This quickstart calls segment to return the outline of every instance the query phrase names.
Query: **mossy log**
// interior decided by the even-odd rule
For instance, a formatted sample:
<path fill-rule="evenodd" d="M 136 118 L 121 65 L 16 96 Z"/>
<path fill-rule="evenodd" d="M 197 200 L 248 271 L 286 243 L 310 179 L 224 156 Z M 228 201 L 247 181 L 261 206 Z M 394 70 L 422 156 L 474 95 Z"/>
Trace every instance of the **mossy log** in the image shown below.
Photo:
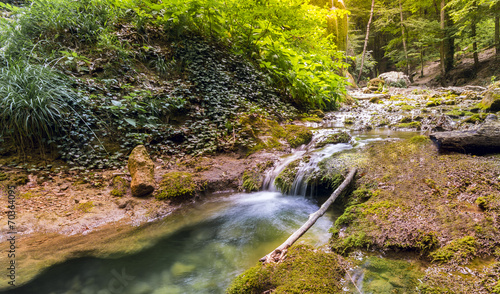
<path fill-rule="evenodd" d="M 500 123 L 498 119 L 495 115 L 488 115 L 485 120 L 484 123 L 475 130 L 465 131 L 459 131 L 439 132 L 431 134 L 430 138 L 437 146 L 440 151 L 452 151 L 475 154 L 500 153 Z"/>
<path fill-rule="evenodd" d="M 312 227 L 319 218 L 319 217 L 323 216 L 329 207 L 349 184 L 353 179 L 356 172 L 356 168 L 351 169 L 348 175 L 342 183 L 331 195 L 323 204 L 318 211 L 310 215 L 308 220 L 282 244 L 274 250 L 259 260 L 265 264 L 273 262 L 278 262 L 283 260 L 286 255 L 288 248 L 292 246 L 299 238 L 307 232 L 310 227 Z"/>

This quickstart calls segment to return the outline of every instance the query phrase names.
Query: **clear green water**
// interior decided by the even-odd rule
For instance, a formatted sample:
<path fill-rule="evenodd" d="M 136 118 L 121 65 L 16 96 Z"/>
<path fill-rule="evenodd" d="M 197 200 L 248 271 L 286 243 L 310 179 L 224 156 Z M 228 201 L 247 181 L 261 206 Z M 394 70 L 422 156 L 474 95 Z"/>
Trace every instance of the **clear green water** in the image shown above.
<path fill-rule="evenodd" d="M 260 192 L 249 194 L 238 194 L 223 198 L 217 201 L 192 207 L 181 214 L 170 216 L 154 225 L 160 230 L 170 231 L 160 226 L 176 226 L 181 223 L 181 228 L 167 234 L 153 246 L 135 254 L 112 259 L 84 258 L 70 261 L 51 267 L 29 283 L 7 293 L 65 293 L 102 294 L 117 293 L 130 294 L 205 293 L 223 293 L 234 277 L 257 263 L 258 259 L 274 249 L 307 220 L 309 214 L 314 212 L 319 208 L 313 201 L 299 196 L 284 196 L 276 192 Z M 319 220 L 316 224 L 301 240 L 313 245 L 325 244 L 329 236 L 328 231 L 335 214 L 331 212 Z"/>

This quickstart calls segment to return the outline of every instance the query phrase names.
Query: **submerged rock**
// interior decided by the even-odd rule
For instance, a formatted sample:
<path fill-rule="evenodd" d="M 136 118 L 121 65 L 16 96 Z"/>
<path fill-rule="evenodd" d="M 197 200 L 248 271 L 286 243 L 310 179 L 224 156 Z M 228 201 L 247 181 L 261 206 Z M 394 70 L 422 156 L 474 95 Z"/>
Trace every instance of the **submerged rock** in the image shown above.
<path fill-rule="evenodd" d="M 129 157 L 128 164 L 128 168 L 132 178 L 131 189 L 132 195 L 138 197 L 145 196 L 152 193 L 155 189 L 154 180 L 154 164 L 143 145 L 138 145 L 140 146 L 135 147 Z"/>

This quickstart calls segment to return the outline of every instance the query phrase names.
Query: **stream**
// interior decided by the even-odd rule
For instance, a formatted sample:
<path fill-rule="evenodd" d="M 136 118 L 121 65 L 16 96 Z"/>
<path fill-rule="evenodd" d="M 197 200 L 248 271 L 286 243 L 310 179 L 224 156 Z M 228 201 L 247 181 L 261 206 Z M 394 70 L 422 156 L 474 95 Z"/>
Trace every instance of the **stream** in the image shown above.
<path fill-rule="evenodd" d="M 154 244 L 137 253 L 109 259 L 88 257 L 71 260 L 48 268 L 30 282 L 18 288 L 8 291 L 8 293 L 68 294 L 72 293 L 91 294 L 108 294 L 112 293 L 135 294 L 202 293 L 223 293 L 234 278 L 245 270 L 257 264 L 259 259 L 274 249 L 307 220 L 309 215 L 319 208 L 318 200 L 330 195 L 314 195 L 317 197 L 306 197 L 307 187 L 303 185 L 303 179 L 308 172 L 315 169 L 318 162 L 337 153 L 388 138 L 410 137 L 415 134 L 411 132 L 397 132 L 385 129 L 366 132 L 351 132 L 353 143 L 329 144 L 319 150 L 308 150 L 304 147 L 295 151 L 267 174 L 263 191 L 248 194 L 242 193 L 215 197 L 187 207 L 180 213 L 175 213 L 153 224 L 160 229 L 166 226 L 180 228 L 175 230 L 165 230 L 165 235 Z M 298 241 L 316 246 L 326 245 L 330 236 L 328 230 L 342 211 L 333 207 Z M 310 158 L 307 165 L 301 167 L 294 184 L 291 195 L 284 195 L 277 191 L 273 184 L 273 179 L 288 163 L 307 154 Z M 319 129 L 314 132 L 316 137 L 331 133 L 332 129 Z"/>

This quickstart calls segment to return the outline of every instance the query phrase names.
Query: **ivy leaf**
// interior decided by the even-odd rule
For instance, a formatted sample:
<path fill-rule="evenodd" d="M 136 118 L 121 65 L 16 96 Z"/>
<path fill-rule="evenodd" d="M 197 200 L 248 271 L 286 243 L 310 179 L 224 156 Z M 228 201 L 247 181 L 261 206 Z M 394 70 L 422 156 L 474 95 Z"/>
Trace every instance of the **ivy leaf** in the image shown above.
<path fill-rule="evenodd" d="M 134 127 L 138 126 L 137 125 L 137 124 L 136 120 L 129 118 L 124 118 L 125 121 Z"/>

